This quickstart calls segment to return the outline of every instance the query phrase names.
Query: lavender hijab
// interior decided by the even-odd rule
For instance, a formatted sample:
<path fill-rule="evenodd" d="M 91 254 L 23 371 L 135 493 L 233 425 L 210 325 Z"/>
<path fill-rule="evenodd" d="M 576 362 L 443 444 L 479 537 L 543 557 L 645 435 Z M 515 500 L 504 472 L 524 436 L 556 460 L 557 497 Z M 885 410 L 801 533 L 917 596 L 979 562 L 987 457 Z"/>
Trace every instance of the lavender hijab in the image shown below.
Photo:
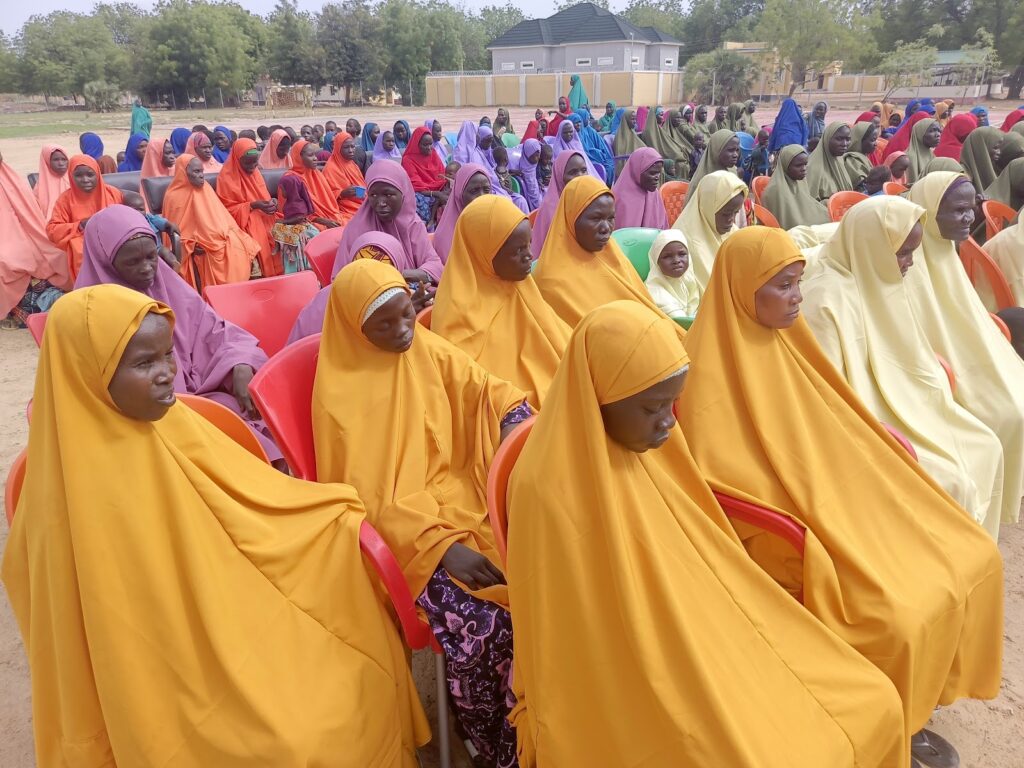
<path fill-rule="evenodd" d="M 537 176 L 538 163 L 531 163 L 528 158 L 535 154 L 539 155 L 541 148 L 541 142 L 536 139 L 529 139 L 524 142 L 517 168 L 521 174 L 518 178 L 523 189 L 524 196 L 531 211 L 538 209 L 541 203 L 542 194 Z"/>
<path fill-rule="evenodd" d="M 300 312 L 285 344 L 289 344 L 309 336 L 321 333 L 330 296 L 332 284 L 328 284 L 322 288 Z M 368 246 L 375 246 L 387 254 L 395 268 L 401 271 L 417 268 L 408 256 L 400 241 L 391 235 L 377 231 L 368 231 L 354 240 L 349 253 L 349 262 L 362 249 Z"/>
<path fill-rule="evenodd" d="M 663 161 L 660 153 L 652 148 L 646 147 L 633 151 L 626 163 L 623 170 L 611 189 L 615 197 L 616 229 L 631 227 L 646 227 L 664 230 L 669 228 L 668 216 L 661 195 L 657 190 L 650 192 L 643 189 L 640 184 L 641 177 L 653 164 Z"/>
<path fill-rule="evenodd" d="M 433 145 L 433 150 L 440 159 L 443 165 L 447 165 L 449 161 L 449 154 L 444 145 L 445 139 L 442 133 L 442 137 L 440 141 L 435 141 Z M 440 124 L 436 119 L 429 119 L 425 121 L 424 125 L 432 135 L 433 133 L 433 124 L 436 122 Z"/>
<path fill-rule="evenodd" d="M 364 179 L 368 197 L 374 184 L 380 183 L 392 185 L 402 193 L 403 201 L 398 215 L 391 222 L 384 222 L 376 214 L 368 199 L 345 227 L 337 252 L 332 274 L 332 279 L 337 275 L 341 268 L 350 262 L 354 254 L 353 245 L 358 237 L 370 231 L 383 232 L 399 239 L 411 263 L 407 269 L 422 269 L 437 282 L 443 271 L 443 264 L 430 241 L 424 224 L 417 214 L 415 193 L 408 175 L 400 163 L 384 162 L 372 164 Z"/>
<path fill-rule="evenodd" d="M 554 161 L 552 170 L 551 181 L 542 201 L 533 224 L 533 231 L 531 245 L 531 252 L 535 260 L 540 256 L 548 230 L 558 207 L 561 193 L 565 185 L 564 176 L 565 168 L 570 159 L 577 154 L 585 159 L 587 154 L 582 150 L 565 151 Z"/>
<path fill-rule="evenodd" d="M 446 264 L 453 239 L 455 226 L 464 206 L 462 200 L 466 185 L 475 174 L 479 173 L 490 178 L 485 167 L 476 163 L 466 163 L 461 166 L 455 177 L 451 193 L 436 227 L 433 238 L 433 246 L 440 259 Z"/>
<path fill-rule="evenodd" d="M 482 150 L 478 145 L 478 137 L 492 135 L 490 129 L 485 126 L 478 126 L 471 121 L 464 121 L 460 130 L 457 144 L 454 153 L 454 159 L 461 164 L 475 164 L 484 168 L 491 182 L 492 193 L 509 198 L 527 215 L 531 210 L 527 200 L 522 195 L 511 193 L 502 186 L 494 170 L 495 164 L 490 152 Z"/>
<path fill-rule="evenodd" d="M 222 318 L 159 257 L 154 282 L 144 294 L 171 307 L 175 317 L 173 339 L 177 371 L 174 382 L 175 392 L 202 396 L 224 405 L 245 419 L 272 461 L 282 457 L 263 421 L 246 419 L 230 389 L 232 369 L 238 365 L 248 365 L 257 371 L 268 359 L 253 335 Z M 83 264 L 75 283 L 75 289 L 100 284 L 115 284 L 134 289 L 120 278 L 113 264 L 118 248 L 139 235 L 157 239 L 144 215 L 124 205 L 112 205 L 92 216 L 85 231 Z"/>
<path fill-rule="evenodd" d="M 562 154 L 568 151 L 580 152 L 587 164 L 588 173 L 598 179 L 604 181 L 603 177 L 599 175 L 589 157 L 580 139 L 574 124 L 568 119 L 559 124 L 557 134 L 552 145 L 555 161 Z M 564 139 L 564 134 L 571 131 L 572 137 L 568 140 Z"/>
<path fill-rule="evenodd" d="M 381 130 L 374 144 L 372 154 L 373 162 L 384 160 L 392 160 L 401 163 L 402 154 L 396 143 L 390 152 L 383 148 L 383 141 L 385 133 L 390 133 Z"/>

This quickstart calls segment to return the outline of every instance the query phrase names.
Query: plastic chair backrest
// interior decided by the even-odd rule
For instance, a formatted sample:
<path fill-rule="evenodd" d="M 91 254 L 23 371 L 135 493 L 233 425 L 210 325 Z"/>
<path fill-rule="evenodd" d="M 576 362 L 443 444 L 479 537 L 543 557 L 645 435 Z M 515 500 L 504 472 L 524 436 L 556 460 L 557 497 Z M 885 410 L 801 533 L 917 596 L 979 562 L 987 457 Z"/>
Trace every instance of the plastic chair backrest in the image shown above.
<path fill-rule="evenodd" d="M 313 298 L 320 288 L 316 277 L 310 270 L 291 274 L 238 283 L 232 283 L 205 287 L 203 294 L 216 314 L 253 334 L 266 354 L 271 357 L 283 348 L 299 313 Z"/>
<path fill-rule="evenodd" d="M 838 222 L 846 211 L 858 202 L 869 198 L 868 196 L 862 193 L 854 191 L 842 191 L 834 194 L 829 198 L 828 205 L 828 209 L 832 222 Z"/>
<path fill-rule="evenodd" d="M 539 208 L 532 211 L 528 214 L 527 218 L 532 228 L 534 224 L 536 219 L 539 212 Z"/>
<path fill-rule="evenodd" d="M 145 198 L 151 212 L 158 215 L 162 214 L 162 206 L 165 195 L 173 179 L 173 176 L 162 176 L 158 177 L 151 177 L 141 180 L 141 191 Z M 204 174 L 204 178 L 215 191 L 218 174 Z M 111 176 L 107 175 L 103 177 L 105 181 Z"/>
<path fill-rule="evenodd" d="M 1004 320 L 995 313 L 990 313 L 990 316 L 995 324 L 1007 341 L 1012 343 L 1012 337 L 1011 332 Z"/>
<path fill-rule="evenodd" d="M 325 230 L 308 241 L 304 251 L 312 269 L 320 282 L 321 286 L 325 286 L 330 283 L 338 248 L 344 233 L 344 227 L 337 227 Z"/>
<path fill-rule="evenodd" d="M 955 395 L 956 391 L 956 381 L 954 372 L 951 365 L 949 363 L 944 357 L 936 353 L 936 358 L 946 375 L 950 387 L 951 393 Z"/>
<path fill-rule="evenodd" d="M 26 175 L 30 188 L 34 189 L 38 182 L 39 174 L 37 173 L 30 173 Z"/>
<path fill-rule="evenodd" d="M 313 388 L 319 354 L 320 334 L 315 334 L 292 343 L 280 351 L 258 370 L 249 385 L 249 391 L 292 471 L 298 477 L 312 481 L 317 479 L 311 410 Z"/>
<path fill-rule="evenodd" d="M 262 174 L 269 193 L 272 198 L 276 197 L 280 180 L 287 171 L 287 169 L 266 169 L 268 170 L 259 169 Z"/>
<path fill-rule="evenodd" d="M 25 321 L 29 331 L 37 345 L 41 346 L 44 331 L 48 314 L 47 312 L 34 313 L 28 316 Z"/>
<path fill-rule="evenodd" d="M 970 237 L 960 244 L 959 254 L 969 279 L 973 285 L 976 281 L 979 270 L 983 274 L 991 289 L 996 303 L 997 311 L 1016 306 L 1016 301 L 1009 283 L 1000 267 L 974 239 Z"/>
<path fill-rule="evenodd" d="M 515 194 L 521 194 L 521 187 L 518 180 L 514 176 L 509 178 L 511 190 L 510 191 Z"/>
<path fill-rule="evenodd" d="M 761 199 L 765 189 L 770 181 L 770 176 L 757 176 L 752 179 L 751 184 L 751 190 L 753 194 L 755 203 L 761 204 Z"/>
<path fill-rule="evenodd" d="M 899 182 L 891 181 L 883 183 L 883 190 L 886 195 L 901 195 L 907 192 L 909 188 Z"/>
<path fill-rule="evenodd" d="M 423 327 L 429 329 L 431 328 L 433 305 L 429 305 L 419 312 L 416 317 L 416 322 Z"/>
<path fill-rule="evenodd" d="M 883 422 L 882 425 L 886 430 L 907 452 L 916 461 L 918 461 L 918 456 L 913 446 L 907 438 L 897 429 Z"/>
<path fill-rule="evenodd" d="M 23 486 L 26 470 L 27 448 L 21 451 L 15 459 L 9 471 L 5 486 L 5 510 L 8 526 L 12 524 L 18 500 Z"/>
<path fill-rule="evenodd" d="M 661 198 L 665 207 L 670 227 L 673 226 L 676 220 L 682 211 L 688 193 L 689 183 L 684 181 L 669 181 L 662 185 L 659 190 Z"/>
<path fill-rule="evenodd" d="M 269 458 L 256 436 L 240 416 L 225 406 L 213 400 L 201 396 L 186 394 L 177 394 L 177 399 L 194 411 L 205 418 L 241 446 L 258 458 L 269 464 Z"/>
<path fill-rule="evenodd" d="M 646 280 L 650 269 L 649 255 L 650 248 L 660 231 L 655 228 L 634 227 L 636 228 L 625 228 L 614 231 L 612 236 L 636 270 L 642 280 Z"/>
<path fill-rule="evenodd" d="M 533 416 L 516 426 L 500 445 L 494 456 L 487 475 L 486 493 L 488 517 L 495 539 L 497 549 L 503 564 L 507 563 L 507 494 L 509 477 L 530 433 L 536 417 Z"/>
<path fill-rule="evenodd" d="M 986 241 L 990 239 L 1000 232 L 1004 227 L 1010 224 L 1017 218 L 1018 214 L 1014 209 L 999 201 L 995 200 L 987 200 L 982 203 L 982 210 L 985 216 L 986 228 Z"/>
<path fill-rule="evenodd" d="M 508 132 L 503 133 L 501 138 L 502 144 L 506 147 L 514 147 L 520 143 L 519 138 Z"/>
<path fill-rule="evenodd" d="M 103 174 L 103 180 L 105 184 L 111 185 L 123 191 L 140 192 L 140 171 L 131 171 Z"/>
<path fill-rule="evenodd" d="M 781 228 L 781 225 L 771 212 L 765 207 L 757 203 L 753 203 L 753 213 L 757 224 L 768 227 Z"/>

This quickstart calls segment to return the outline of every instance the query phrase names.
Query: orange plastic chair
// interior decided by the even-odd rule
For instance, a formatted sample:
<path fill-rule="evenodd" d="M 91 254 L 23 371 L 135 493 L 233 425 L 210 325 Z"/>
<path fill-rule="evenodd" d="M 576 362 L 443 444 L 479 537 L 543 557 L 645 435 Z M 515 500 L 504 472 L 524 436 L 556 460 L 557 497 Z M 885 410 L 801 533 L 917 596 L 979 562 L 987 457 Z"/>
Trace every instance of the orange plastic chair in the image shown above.
<path fill-rule="evenodd" d="M 751 190 L 756 204 L 761 204 L 761 198 L 770 180 L 770 176 L 755 176 L 751 183 Z"/>
<path fill-rule="evenodd" d="M 425 328 L 430 329 L 431 327 L 432 314 L 433 310 L 433 305 L 429 305 L 423 309 L 416 315 L 416 322 Z"/>
<path fill-rule="evenodd" d="M 982 203 L 982 210 L 985 217 L 986 225 L 986 240 L 990 239 L 1000 232 L 1003 228 L 1010 224 L 1017 218 L 1018 214 L 1014 209 L 996 200 L 987 200 Z"/>
<path fill-rule="evenodd" d="M 27 448 L 21 451 L 15 459 L 9 471 L 5 486 L 5 493 L 4 497 L 6 518 L 9 526 L 12 524 L 18 499 L 23 485 L 26 471 Z"/>
<path fill-rule="evenodd" d="M 529 435 L 536 417 L 532 416 L 514 428 L 500 445 L 494 456 L 488 472 L 486 488 L 487 511 L 499 555 L 503 564 L 507 564 L 507 497 L 508 481 L 513 468 Z"/>
<path fill-rule="evenodd" d="M 320 288 L 313 272 L 303 271 L 292 274 L 244 282 L 210 286 L 204 290 L 204 296 L 214 310 L 223 318 L 248 331 L 256 337 L 260 346 L 270 357 L 284 347 L 292 327 L 299 313 L 313 298 Z"/>
<path fill-rule="evenodd" d="M 532 211 L 528 214 L 527 218 L 530 224 L 531 228 L 533 227 L 536 219 L 539 212 L 539 208 Z"/>
<path fill-rule="evenodd" d="M 249 392 L 293 473 L 298 477 L 311 481 L 317 481 L 316 462 L 311 420 L 311 402 L 320 344 L 320 333 L 290 344 L 274 356 L 256 372 L 249 386 Z"/>
<path fill-rule="evenodd" d="M 29 315 L 26 319 L 26 324 L 31 335 L 38 346 L 41 346 L 42 339 L 48 314 L 46 311 Z"/>
<path fill-rule="evenodd" d="M 909 440 L 897 429 L 883 422 L 882 425 L 889 433 L 915 461 L 918 461 L 918 455 Z"/>
<path fill-rule="evenodd" d="M 970 281 L 975 283 L 979 271 L 983 274 L 992 290 L 998 311 L 1018 305 L 1004 273 L 998 265 L 973 238 L 969 238 L 960 245 L 960 258 Z"/>
<path fill-rule="evenodd" d="M 901 195 L 909 191 L 908 187 L 898 182 L 891 181 L 883 183 L 883 190 L 886 195 Z"/>
<path fill-rule="evenodd" d="M 330 283 L 336 254 L 344 231 L 343 225 L 335 228 L 328 229 L 315 236 L 307 242 L 304 251 L 312 269 L 322 286 L 325 286 Z"/>
<path fill-rule="evenodd" d="M 1010 330 L 1004 320 L 994 313 L 990 313 L 990 316 L 999 330 L 1008 342 L 1012 342 L 1012 336 Z"/>
<path fill-rule="evenodd" d="M 670 226 L 674 224 L 682 210 L 688 193 L 689 183 L 685 181 L 669 181 L 662 185 L 659 191 L 666 210 Z"/>
<path fill-rule="evenodd" d="M 954 372 L 950 364 L 943 356 L 936 354 L 936 357 L 939 363 L 946 375 L 951 389 L 951 393 L 955 395 L 956 391 L 956 381 Z"/>
<path fill-rule="evenodd" d="M 767 208 L 757 203 L 753 203 L 753 211 L 755 222 L 759 225 L 781 229 L 781 225 L 771 212 Z"/>
<path fill-rule="evenodd" d="M 854 191 L 842 191 L 834 194 L 829 198 L 828 205 L 828 209 L 832 222 L 838 222 L 847 210 L 857 203 L 868 198 L 868 196 L 862 193 Z"/>
<path fill-rule="evenodd" d="M 242 418 L 230 409 L 218 402 L 201 396 L 186 394 L 177 394 L 177 399 L 197 413 L 201 415 L 240 445 L 259 459 L 269 464 L 269 459 L 258 439 Z"/>

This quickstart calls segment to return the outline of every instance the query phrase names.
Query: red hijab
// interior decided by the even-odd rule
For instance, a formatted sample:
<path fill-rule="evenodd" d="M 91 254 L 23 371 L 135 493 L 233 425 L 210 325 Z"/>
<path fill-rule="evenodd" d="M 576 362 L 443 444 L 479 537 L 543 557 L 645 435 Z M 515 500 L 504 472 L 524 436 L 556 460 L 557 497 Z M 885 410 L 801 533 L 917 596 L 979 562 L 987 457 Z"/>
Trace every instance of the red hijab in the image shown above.
<path fill-rule="evenodd" d="M 883 153 L 884 158 L 897 151 L 904 152 L 909 148 L 913 127 L 918 122 L 925 119 L 934 120 L 933 116 L 923 111 L 918 111 L 911 115 L 903 124 L 896 133 L 889 141 Z"/>
<path fill-rule="evenodd" d="M 430 135 L 426 127 L 422 126 L 415 129 L 409 141 L 401 162 L 411 181 L 414 191 L 418 192 L 437 191 L 443 188 L 447 182 L 444 165 L 432 148 L 425 156 L 418 146 L 424 134 Z"/>
<path fill-rule="evenodd" d="M 1000 127 L 1003 132 L 1009 132 L 1013 126 L 1024 118 L 1024 109 L 1018 109 L 1008 115 Z"/>
<path fill-rule="evenodd" d="M 959 162 L 963 145 L 968 135 L 978 126 L 976 116 L 970 113 L 963 113 L 952 116 L 943 129 L 939 143 L 934 151 L 935 156 L 950 158 Z"/>

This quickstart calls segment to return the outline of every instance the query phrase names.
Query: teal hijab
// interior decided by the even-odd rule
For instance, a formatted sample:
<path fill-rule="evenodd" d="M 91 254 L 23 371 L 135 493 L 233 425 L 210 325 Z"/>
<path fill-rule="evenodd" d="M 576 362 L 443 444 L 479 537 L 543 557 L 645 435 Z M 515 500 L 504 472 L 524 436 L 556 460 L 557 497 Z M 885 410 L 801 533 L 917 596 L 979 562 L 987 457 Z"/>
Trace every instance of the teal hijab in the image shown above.
<path fill-rule="evenodd" d="M 570 79 L 570 83 L 571 87 L 569 97 L 570 109 L 574 112 L 589 104 L 589 100 L 582 84 L 581 77 L 577 74 L 573 74 Z"/>
<path fill-rule="evenodd" d="M 130 135 L 142 134 L 148 139 L 150 136 L 153 122 L 150 112 L 136 99 L 132 107 Z"/>

